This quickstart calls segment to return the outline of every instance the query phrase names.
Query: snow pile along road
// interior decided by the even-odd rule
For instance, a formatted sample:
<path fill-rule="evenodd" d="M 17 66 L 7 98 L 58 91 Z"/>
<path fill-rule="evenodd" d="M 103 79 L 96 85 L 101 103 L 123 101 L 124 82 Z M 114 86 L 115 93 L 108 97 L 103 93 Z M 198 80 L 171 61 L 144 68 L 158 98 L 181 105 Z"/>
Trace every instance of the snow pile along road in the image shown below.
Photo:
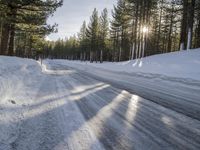
<path fill-rule="evenodd" d="M 35 61 L 31 60 L 18 58 L 14 57 L 10 57 L 0 56 L 0 149 L 4 149 L 6 150 L 13 141 L 17 139 L 17 135 L 19 131 L 19 127 L 21 123 L 20 121 L 23 117 L 22 108 L 26 106 L 25 105 L 29 103 L 27 96 L 27 95 L 31 93 L 30 90 L 28 93 L 27 90 L 26 85 L 30 84 L 31 82 L 34 83 L 33 79 L 34 81 L 33 75 L 36 77 L 41 75 L 41 70 L 39 66 Z M 10 144 L 4 144 L 4 142 Z"/>
<path fill-rule="evenodd" d="M 64 64 L 68 64 L 77 68 L 78 67 L 81 69 L 88 69 L 92 66 L 93 67 L 104 69 L 112 71 L 123 72 L 131 73 L 144 74 L 148 73 L 149 74 L 157 74 L 167 76 L 183 78 L 189 78 L 197 80 L 200 80 L 200 49 L 194 49 L 196 50 L 183 51 L 175 52 L 164 54 L 156 55 L 147 57 L 140 60 L 135 60 L 116 63 L 106 62 L 102 63 L 104 64 L 91 63 L 87 62 L 73 61 L 60 60 L 57 62 Z"/>
<path fill-rule="evenodd" d="M 33 60 L 23 59 L 15 57 L 10 57 L 0 56 L 0 98 L 0 103 L 5 100 L 11 99 L 10 100 L 20 93 L 23 89 L 22 89 L 27 79 L 34 74 L 34 76 L 41 75 L 41 69 L 37 62 Z"/>

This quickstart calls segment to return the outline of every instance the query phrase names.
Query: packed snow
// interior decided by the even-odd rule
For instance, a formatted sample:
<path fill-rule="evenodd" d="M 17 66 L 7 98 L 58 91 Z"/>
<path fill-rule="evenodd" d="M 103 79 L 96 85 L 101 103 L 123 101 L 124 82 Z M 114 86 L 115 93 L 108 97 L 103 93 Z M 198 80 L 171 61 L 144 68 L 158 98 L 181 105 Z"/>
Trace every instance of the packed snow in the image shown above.
<path fill-rule="evenodd" d="M 97 63 L 93 63 L 77 61 L 61 60 L 45 60 L 43 66 L 57 65 L 68 70 L 78 70 L 82 75 L 86 75 L 95 79 L 101 81 L 108 83 L 118 88 L 127 90 L 132 93 L 135 93 L 147 99 L 178 112 L 183 113 L 186 115 L 200 120 L 200 116 L 198 114 L 200 111 L 199 107 L 200 101 L 199 102 L 200 97 L 199 92 L 200 94 L 200 49 L 196 49 L 192 50 L 175 52 L 164 54 L 156 55 L 148 57 L 141 59 L 123 62 L 104 62 L 103 64 Z"/>
<path fill-rule="evenodd" d="M 34 60 L 23 59 L 14 57 L 6 57 L 0 56 L 0 150 L 25 150 L 29 149 L 32 150 L 48 150 L 53 149 L 57 150 L 72 149 L 103 149 L 101 145 L 96 138 L 87 125 L 87 124 L 81 127 L 85 122 L 83 116 L 76 105 L 72 102 L 73 98 L 68 97 L 71 89 L 65 87 L 70 85 L 64 85 L 61 80 L 66 79 L 69 77 L 62 78 L 62 75 L 70 74 L 70 72 L 63 72 L 58 70 L 54 71 L 50 71 L 46 70 L 39 65 L 39 63 Z"/>
<path fill-rule="evenodd" d="M 89 149 L 93 150 L 114 149 L 148 149 L 152 150 L 157 149 L 200 149 L 200 86 L 199 76 L 200 50 L 185 51 L 153 56 L 138 60 L 116 63 L 111 63 L 107 62 L 100 64 L 76 61 L 60 60 L 45 60 L 42 65 L 38 62 L 34 60 L 11 57 L 0 56 L 0 150 L 82 150 Z"/>

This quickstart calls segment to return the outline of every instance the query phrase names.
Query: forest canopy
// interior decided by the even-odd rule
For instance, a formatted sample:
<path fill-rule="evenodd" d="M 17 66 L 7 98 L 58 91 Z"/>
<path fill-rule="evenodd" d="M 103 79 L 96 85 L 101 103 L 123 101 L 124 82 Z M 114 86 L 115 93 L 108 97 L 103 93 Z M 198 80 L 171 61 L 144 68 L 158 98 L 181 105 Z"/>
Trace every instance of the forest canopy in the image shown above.
<path fill-rule="evenodd" d="M 49 16 L 53 15 L 57 8 L 62 6 L 63 0 L 0 0 L 0 54 L 7 55 L 11 55 L 9 56 L 15 55 L 23 57 L 32 57 L 33 49 L 38 50 L 42 50 L 43 40 L 45 36 L 53 32 L 56 32 L 56 24 L 52 26 L 47 24 L 47 20 Z"/>

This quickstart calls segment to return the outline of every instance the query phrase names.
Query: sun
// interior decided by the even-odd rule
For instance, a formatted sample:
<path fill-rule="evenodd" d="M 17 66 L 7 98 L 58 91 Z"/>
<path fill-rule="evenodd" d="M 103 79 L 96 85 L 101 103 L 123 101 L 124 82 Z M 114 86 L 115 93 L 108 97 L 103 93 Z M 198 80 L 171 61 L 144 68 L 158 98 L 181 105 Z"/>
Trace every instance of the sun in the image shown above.
<path fill-rule="evenodd" d="M 149 27 L 146 26 L 142 27 L 142 31 L 143 33 L 147 33 L 148 32 L 148 28 Z"/>

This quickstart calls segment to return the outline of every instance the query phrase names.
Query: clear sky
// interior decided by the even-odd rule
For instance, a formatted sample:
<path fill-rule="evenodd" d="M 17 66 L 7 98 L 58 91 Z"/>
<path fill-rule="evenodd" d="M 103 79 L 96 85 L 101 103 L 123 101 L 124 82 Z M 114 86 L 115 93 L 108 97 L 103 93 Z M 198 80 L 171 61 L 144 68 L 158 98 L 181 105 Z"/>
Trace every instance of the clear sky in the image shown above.
<path fill-rule="evenodd" d="M 53 40 L 57 40 L 59 38 L 63 38 L 71 36 L 75 34 L 79 31 L 82 24 L 84 20 L 88 23 L 91 15 L 95 7 L 96 8 L 97 8 L 99 12 L 99 15 L 104 8 L 107 8 L 109 12 L 109 16 L 111 17 L 111 11 L 113 8 L 113 4 L 114 6 L 117 2 L 117 0 L 64 0 L 64 3 L 62 7 L 57 9 L 57 10 L 54 15 L 54 16 L 48 19 L 48 23 L 51 24 L 57 23 L 58 25 L 58 33 L 54 33 L 48 36 L 47 39 Z"/>

